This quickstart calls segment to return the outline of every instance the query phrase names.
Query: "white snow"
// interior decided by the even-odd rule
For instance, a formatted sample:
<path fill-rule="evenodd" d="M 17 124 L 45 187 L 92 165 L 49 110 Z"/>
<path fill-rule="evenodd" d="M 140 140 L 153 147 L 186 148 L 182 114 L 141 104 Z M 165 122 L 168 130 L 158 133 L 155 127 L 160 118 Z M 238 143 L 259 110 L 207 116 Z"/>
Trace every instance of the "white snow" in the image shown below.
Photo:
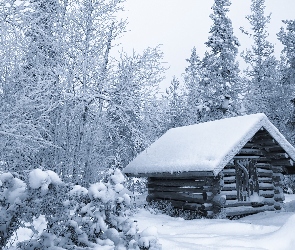
<path fill-rule="evenodd" d="M 163 250 L 196 250 L 241 250 L 245 249 L 266 250 L 291 250 L 295 249 L 294 225 L 295 225 L 295 206 L 290 212 L 282 211 L 270 211 L 248 216 L 237 220 L 219 219 L 206 219 L 184 220 L 184 219 L 161 214 L 152 214 L 148 211 L 144 209 L 140 209 L 130 220 L 134 220 L 132 230 L 128 233 L 131 235 L 135 234 L 137 226 L 140 232 L 141 244 L 146 246 L 151 241 L 157 237 L 161 245 Z M 28 239 L 33 235 L 30 230 L 21 228 L 18 232 L 18 241 Z M 45 228 L 45 222 L 44 217 L 39 216 L 34 225 L 39 232 Z M 114 249 L 113 241 L 110 240 L 97 242 L 103 246 L 96 249 Z M 295 195 L 287 195 L 285 201 L 286 205 L 295 202 Z M 117 232 L 112 230 L 108 232 L 112 237 L 116 241 Z M 107 232 L 107 228 L 104 224 L 100 226 Z"/>
<path fill-rule="evenodd" d="M 29 184 L 32 189 L 36 189 L 41 188 L 42 195 L 47 193 L 49 184 L 59 185 L 63 183 L 62 182 L 58 175 L 52 171 L 50 170 L 44 171 L 40 169 L 35 169 L 31 171 L 29 175 Z"/>
<path fill-rule="evenodd" d="M 138 221 L 139 230 L 142 230 L 147 227 L 156 227 L 158 232 L 158 238 L 163 250 L 169 249 L 178 250 L 206 250 L 210 249 L 219 250 L 245 249 L 266 250 L 291 250 L 295 249 L 294 225 L 295 225 L 295 212 L 291 213 L 283 212 L 279 213 L 275 212 L 266 212 L 250 216 L 238 220 L 218 219 L 205 219 L 185 220 L 181 218 L 175 218 L 160 214 L 155 215 L 145 210 L 141 210 L 133 218 Z"/>
<path fill-rule="evenodd" d="M 0 181 L 1 186 L 4 185 L 8 188 L 3 189 L 2 198 L 0 195 L 0 200 L 3 199 L 7 200 L 10 205 L 14 204 L 14 203 L 18 204 L 22 202 L 22 201 L 26 196 L 26 184 L 21 180 L 17 178 L 14 178 L 12 174 L 10 173 L 5 173 L 0 175 Z M 0 209 L 1 211 L 1 206 Z"/>
<path fill-rule="evenodd" d="M 254 192 L 250 197 L 250 201 L 253 202 L 263 202 L 264 201 L 264 197 L 260 196 L 259 196 L 257 192 Z"/>
<path fill-rule="evenodd" d="M 115 184 L 120 184 L 124 182 L 125 178 L 124 176 L 119 169 L 115 169 L 114 173 L 111 175 L 111 179 L 114 183 Z"/>
<path fill-rule="evenodd" d="M 40 169 L 35 169 L 31 171 L 29 175 L 29 183 L 30 187 L 34 189 L 38 189 L 40 187 L 44 184 L 48 182 L 49 182 L 49 178 L 48 174 Z"/>
<path fill-rule="evenodd" d="M 135 174 L 142 173 L 170 172 L 197 171 L 213 171 L 216 176 L 223 168 L 255 134 L 258 130 L 262 128 L 266 129 L 288 154 L 291 158 L 295 160 L 295 150 L 279 131 L 275 128 L 264 114 L 261 113 L 257 114 L 229 118 L 188 126 L 171 129 L 144 151 L 139 154 L 124 170 L 125 173 L 131 173 Z"/>
<path fill-rule="evenodd" d="M 79 185 L 75 185 L 70 192 L 70 195 L 82 196 L 82 195 L 84 196 L 88 194 L 88 190 L 85 188 Z"/>

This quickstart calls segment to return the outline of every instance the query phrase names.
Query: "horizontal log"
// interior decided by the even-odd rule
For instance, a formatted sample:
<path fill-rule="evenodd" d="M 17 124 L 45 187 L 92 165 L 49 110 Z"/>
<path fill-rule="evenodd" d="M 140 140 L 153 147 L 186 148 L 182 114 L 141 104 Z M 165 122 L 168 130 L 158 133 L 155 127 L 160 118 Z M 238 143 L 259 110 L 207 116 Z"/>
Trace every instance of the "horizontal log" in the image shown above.
<path fill-rule="evenodd" d="M 224 184 L 229 183 L 235 183 L 236 181 L 236 176 L 235 175 L 233 176 L 227 176 L 223 177 L 223 180 Z"/>
<path fill-rule="evenodd" d="M 285 197 L 283 193 L 278 193 L 280 194 L 274 194 L 274 199 L 276 202 L 280 202 L 281 200 L 281 202 L 285 200 Z"/>
<path fill-rule="evenodd" d="M 220 189 L 223 191 L 232 191 L 236 190 L 237 186 L 236 188 L 236 183 L 233 183 L 229 184 L 224 184 L 222 188 Z"/>
<path fill-rule="evenodd" d="M 186 186 L 185 187 L 181 187 L 165 186 L 157 186 L 148 184 L 148 190 L 152 192 L 152 191 L 163 192 L 179 192 L 196 193 L 203 193 L 204 191 L 204 189 L 202 187 L 198 188 Z"/>
<path fill-rule="evenodd" d="M 236 174 L 236 170 L 234 169 L 223 169 L 222 172 L 224 176 L 235 176 Z"/>
<path fill-rule="evenodd" d="M 289 158 L 290 159 L 284 159 L 272 160 L 271 163 L 273 166 L 285 166 L 289 167 L 294 166 L 294 164 L 293 160 Z"/>
<path fill-rule="evenodd" d="M 274 210 L 274 206 L 271 206 L 265 205 L 261 207 L 255 207 L 255 208 L 251 206 L 247 206 L 231 207 L 225 208 L 224 210 L 227 216 L 227 217 L 243 215 L 253 214 L 265 211 L 272 211 Z"/>
<path fill-rule="evenodd" d="M 274 205 L 275 201 L 273 197 L 271 198 L 264 198 L 263 200 L 264 204 L 269 205 Z"/>
<path fill-rule="evenodd" d="M 192 194 L 181 193 L 169 192 L 153 192 L 148 195 L 155 198 L 159 198 L 165 200 L 176 200 L 189 202 L 200 203 L 202 204 L 206 202 L 207 198 L 207 195 L 199 194 Z"/>
<path fill-rule="evenodd" d="M 258 159 L 262 156 L 245 155 L 237 155 L 233 157 L 234 160 L 243 159 Z"/>
<path fill-rule="evenodd" d="M 274 185 L 271 183 L 259 183 L 259 190 L 274 190 Z"/>
<path fill-rule="evenodd" d="M 267 153 L 267 157 L 269 157 L 271 159 L 285 159 L 290 158 L 288 154 L 284 152 L 285 153 Z"/>
<path fill-rule="evenodd" d="M 274 208 L 277 210 L 281 210 L 283 206 L 283 203 L 281 202 L 275 202 L 274 204 Z"/>
<path fill-rule="evenodd" d="M 244 146 L 243 148 L 255 148 L 260 149 L 257 147 L 260 147 L 256 144 L 258 143 L 252 142 L 247 142 Z"/>
<path fill-rule="evenodd" d="M 274 190 L 259 190 L 259 196 L 261 196 L 265 198 L 270 198 L 274 197 Z"/>
<path fill-rule="evenodd" d="M 272 169 L 269 169 L 257 167 L 257 172 L 260 173 L 268 173 L 273 175 L 273 173 Z"/>
<path fill-rule="evenodd" d="M 259 203 L 248 201 L 243 201 L 233 200 L 231 201 L 227 201 L 225 205 L 225 207 L 234 207 L 245 206 L 249 206 L 256 207 L 263 206 L 264 204 L 263 202 Z"/>
<path fill-rule="evenodd" d="M 204 181 L 199 182 L 192 180 L 159 180 L 155 181 L 155 180 L 153 181 L 149 181 L 148 183 L 148 187 L 160 186 L 171 187 L 179 187 L 188 186 L 192 186 L 196 188 L 200 187 L 201 188 L 207 183 Z"/>
<path fill-rule="evenodd" d="M 189 178 L 194 179 L 198 177 L 215 177 L 214 173 L 210 171 L 191 171 L 187 172 L 171 172 L 173 173 L 167 172 L 148 173 L 140 173 L 134 174 L 136 173 L 128 174 L 136 177 L 146 177 L 167 178 L 183 178 L 187 179 Z"/>
<path fill-rule="evenodd" d="M 271 177 L 258 177 L 258 181 L 260 186 L 260 183 L 272 183 L 273 182 L 273 178 Z"/>
<path fill-rule="evenodd" d="M 270 173 L 262 172 L 258 172 L 258 177 L 272 177 L 273 173 L 272 172 Z"/>
<path fill-rule="evenodd" d="M 283 153 L 286 151 L 281 147 L 282 146 L 276 145 L 274 146 L 265 146 L 264 149 L 268 152 Z"/>
<path fill-rule="evenodd" d="M 256 155 L 261 156 L 259 155 L 263 156 L 264 155 L 263 151 L 259 149 L 249 148 L 243 148 L 238 152 L 237 156 L 242 155 Z"/>
<path fill-rule="evenodd" d="M 274 173 L 283 173 L 284 171 L 283 167 L 279 166 L 272 166 L 272 169 Z"/>
<path fill-rule="evenodd" d="M 263 162 L 259 162 L 254 165 L 258 168 L 267 169 L 271 169 L 271 164 L 269 163 L 264 162 L 262 163 Z"/>
<path fill-rule="evenodd" d="M 270 162 L 270 158 L 264 156 L 260 156 L 256 161 L 258 163 L 269 163 Z"/>
<path fill-rule="evenodd" d="M 235 168 L 226 168 L 228 169 L 224 169 L 221 171 L 225 174 L 226 173 L 235 173 L 236 172 Z"/>
<path fill-rule="evenodd" d="M 235 190 L 231 191 L 222 191 L 221 190 L 220 195 L 224 195 L 226 196 L 226 200 L 238 199 L 237 198 L 237 191 Z"/>

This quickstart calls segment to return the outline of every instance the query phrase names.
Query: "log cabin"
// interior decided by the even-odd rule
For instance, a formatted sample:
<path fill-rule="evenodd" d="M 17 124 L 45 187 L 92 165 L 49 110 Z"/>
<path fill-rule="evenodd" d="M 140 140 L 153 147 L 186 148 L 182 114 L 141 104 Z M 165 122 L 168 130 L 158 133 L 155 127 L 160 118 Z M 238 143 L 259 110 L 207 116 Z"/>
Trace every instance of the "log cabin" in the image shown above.
<path fill-rule="evenodd" d="M 295 149 L 269 120 L 265 115 L 260 113 L 224 119 L 170 129 L 126 166 L 124 171 L 128 176 L 148 178 L 148 192 L 147 201 L 168 201 L 176 208 L 195 211 L 207 217 L 212 217 L 222 211 L 229 217 L 246 215 L 266 211 L 278 210 L 282 208 L 284 199 L 283 188 L 284 174 L 295 174 Z"/>

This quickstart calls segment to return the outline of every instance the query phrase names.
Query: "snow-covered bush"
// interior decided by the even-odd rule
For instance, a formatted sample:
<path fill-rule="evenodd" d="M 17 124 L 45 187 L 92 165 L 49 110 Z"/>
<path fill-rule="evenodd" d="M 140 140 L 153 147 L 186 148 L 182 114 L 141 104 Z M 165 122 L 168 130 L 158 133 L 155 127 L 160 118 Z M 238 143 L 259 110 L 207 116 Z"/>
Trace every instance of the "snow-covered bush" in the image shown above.
<path fill-rule="evenodd" d="M 285 175 L 284 178 L 283 188 L 285 193 L 289 193 L 290 194 L 295 193 L 295 175 Z"/>
<path fill-rule="evenodd" d="M 44 171 L 40 169 L 35 169 L 29 173 L 25 180 L 21 180 L 10 173 L 5 173 L 0 176 L 0 222 L 1 220 L 0 229 L 1 245 L 5 246 L 13 233 L 20 227 L 25 227 L 25 222 L 34 232 L 33 220 L 44 214 L 47 224 L 47 228 L 39 235 L 36 233 L 32 239 L 17 244 L 19 249 L 138 249 L 161 249 L 156 236 L 151 234 L 148 238 L 145 232 L 141 236 L 138 232 L 137 223 L 133 221 L 129 218 L 130 212 L 130 199 L 129 192 L 124 186 L 125 177 L 118 169 L 110 171 L 106 181 L 91 184 L 88 189 L 78 185 L 73 185 L 62 182 L 58 175 L 51 171 Z"/>

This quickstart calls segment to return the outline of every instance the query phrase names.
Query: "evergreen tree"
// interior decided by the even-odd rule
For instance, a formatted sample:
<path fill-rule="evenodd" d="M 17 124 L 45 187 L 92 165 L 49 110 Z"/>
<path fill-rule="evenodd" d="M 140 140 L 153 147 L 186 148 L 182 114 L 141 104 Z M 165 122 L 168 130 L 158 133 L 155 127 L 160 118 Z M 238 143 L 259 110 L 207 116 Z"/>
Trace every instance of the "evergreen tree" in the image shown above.
<path fill-rule="evenodd" d="M 287 61 L 287 68 L 285 73 L 284 74 L 284 82 L 290 84 L 294 83 L 295 81 L 295 20 L 290 20 L 286 21 L 282 21 L 286 24 L 286 29 L 282 28 L 278 34 L 278 38 L 284 46 L 284 48 L 282 52 L 285 54 Z"/>
<path fill-rule="evenodd" d="M 280 109 L 282 114 L 284 114 L 284 123 L 287 124 L 286 135 L 291 139 L 288 139 L 294 143 L 295 141 L 295 135 L 294 131 L 295 127 L 295 101 L 294 97 L 295 84 L 294 86 L 295 80 L 295 20 L 291 20 L 287 21 L 283 21 L 286 25 L 286 29 L 282 28 L 278 34 L 278 38 L 284 46 L 282 53 L 280 72 L 280 82 L 281 88 L 284 92 L 282 94 L 282 98 L 284 102 L 284 107 Z"/>
<path fill-rule="evenodd" d="M 202 61 L 201 76 L 199 90 L 202 107 L 198 110 L 201 110 L 200 121 L 219 119 L 225 116 L 238 114 L 240 99 L 239 101 L 238 93 L 240 90 L 238 84 L 240 84 L 238 63 L 236 61 L 239 43 L 237 38 L 233 35 L 233 29 L 231 21 L 227 15 L 228 8 L 231 4 L 229 0 L 215 0 L 213 7 L 212 6 L 213 12 L 210 17 L 213 21 L 210 31 L 210 35 L 207 42 L 205 43 L 209 51 L 206 52 Z M 229 103 L 229 99 L 231 99 L 231 103 Z"/>
<path fill-rule="evenodd" d="M 186 90 L 186 108 L 185 115 L 186 125 L 191 124 L 198 123 L 201 117 L 202 112 L 203 108 L 203 102 L 202 95 L 204 91 L 201 86 L 202 86 L 201 79 L 202 81 L 202 62 L 198 55 L 194 46 L 190 58 L 186 61 L 190 64 L 185 70 L 184 78 Z"/>
<path fill-rule="evenodd" d="M 265 16 L 264 13 L 265 7 L 264 0 L 252 0 L 251 9 L 252 14 L 246 17 L 251 25 L 252 33 L 244 32 L 252 37 L 254 42 L 251 49 L 248 50 L 244 53 L 242 55 L 245 60 L 250 66 L 246 72 L 247 75 L 250 79 L 250 91 L 247 97 L 248 105 L 248 109 L 250 113 L 264 112 L 269 116 L 271 112 L 270 107 L 270 94 L 273 90 L 273 83 L 272 78 L 276 75 L 272 73 L 276 70 L 276 61 L 273 54 L 274 50 L 273 46 L 267 39 L 268 35 L 267 30 L 267 25 L 270 21 L 270 16 Z"/>
<path fill-rule="evenodd" d="M 166 121 L 167 123 L 167 129 L 178 127 L 185 125 L 184 122 L 184 108 L 183 110 L 184 105 L 183 94 L 180 88 L 180 81 L 174 76 L 170 84 L 169 88 L 166 89 L 166 96 L 164 97 L 167 101 L 167 109 L 166 113 L 167 117 Z"/>
<path fill-rule="evenodd" d="M 267 25 L 270 21 L 270 15 L 265 17 L 265 0 L 252 0 L 251 9 L 252 14 L 246 17 L 249 21 L 251 25 L 251 32 L 244 32 L 252 37 L 254 43 L 251 48 L 242 54 L 242 55 L 249 67 L 246 73 L 249 78 L 249 84 L 250 86 L 248 94 L 246 96 L 246 107 L 249 113 L 253 113 L 264 112 L 274 124 L 286 135 L 286 121 L 284 112 L 281 111 L 283 110 L 287 111 L 287 106 L 291 104 L 285 100 L 286 92 L 285 86 L 281 86 L 280 79 L 279 65 L 274 55 L 274 46 L 266 39 L 268 38 Z"/>

